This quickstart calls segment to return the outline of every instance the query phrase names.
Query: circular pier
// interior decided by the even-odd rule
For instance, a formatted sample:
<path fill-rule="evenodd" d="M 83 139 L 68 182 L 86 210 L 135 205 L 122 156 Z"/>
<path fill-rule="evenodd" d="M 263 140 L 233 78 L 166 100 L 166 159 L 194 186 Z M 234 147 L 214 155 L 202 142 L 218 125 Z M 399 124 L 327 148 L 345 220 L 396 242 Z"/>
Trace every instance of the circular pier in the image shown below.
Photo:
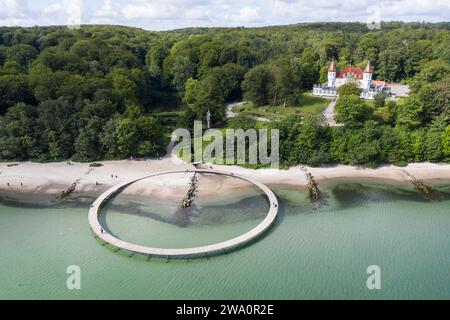
<path fill-rule="evenodd" d="M 278 202 L 276 197 L 272 191 L 265 185 L 255 180 L 229 172 L 197 169 L 198 170 L 186 170 L 163 172 L 154 174 L 120 184 L 111 188 L 98 197 L 91 206 L 89 213 L 89 224 L 94 233 L 101 239 L 115 247 L 137 253 L 154 257 L 165 258 L 197 258 L 226 253 L 243 245 L 257 238 L 270 228 L 276 220 L 278 212 Z M 98 220 L 98 216 L 103 205 L 114 195 L 126 187 L 134 183 L 148 178 L 170 174 L 179 173 L 190 173 L 203 173 L 227 176 L 243 180 L 251 183 L 263 191 L 268 199 L 269 203 L 269 211 L 261 223 L 249 231 L 235 238 L 219 243 L 198 247 L 174 249 L 149 247 L 135 244 L 124 241 L 106 232 Z"/>

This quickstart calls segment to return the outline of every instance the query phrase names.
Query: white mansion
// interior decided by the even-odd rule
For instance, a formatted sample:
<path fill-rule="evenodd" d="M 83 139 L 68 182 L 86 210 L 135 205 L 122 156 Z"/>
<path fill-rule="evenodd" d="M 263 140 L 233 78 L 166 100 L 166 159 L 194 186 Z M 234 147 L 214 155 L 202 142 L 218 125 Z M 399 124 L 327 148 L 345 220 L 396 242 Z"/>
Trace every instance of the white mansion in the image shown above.
<path fill-rule="evenodd" d="M 362 90 L 361 94 L 361 98 L 366 99 L 373 99 L 376 94 L 381 92 L 390 93 L 389 89 L 384 81 L 372 80 L 373 68 L 369 60 L 363 72 L 359 67 L 346 67 L 341 70 L 337 70 L 336 63 L 333 59 L 328 69 L 328 83 L 321 85 L 315 85 L 313 88 L 313 95 L 329 97 L 337 97 L 337 90 L 340 86 L 349 82 L 350 81 L 356 81 Z"/>

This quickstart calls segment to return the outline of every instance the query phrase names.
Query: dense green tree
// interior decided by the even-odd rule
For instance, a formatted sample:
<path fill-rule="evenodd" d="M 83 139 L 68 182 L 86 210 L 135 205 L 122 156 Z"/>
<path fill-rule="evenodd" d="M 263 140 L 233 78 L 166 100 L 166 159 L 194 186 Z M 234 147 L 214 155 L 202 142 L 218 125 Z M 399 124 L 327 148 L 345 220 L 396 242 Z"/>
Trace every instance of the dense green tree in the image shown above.
<path fill-rule="evenodd" d="M 397 124 L 401 126 L 405 126 L 410 129 L 415 129 L 421 126 L 422 122 L 424 118 L 424 105 L 422 101 L 421 101 L 417 97 L 413 96 L 406 99 L 400 103 L 398 105 Z"/>
<path fill-rule="evenodd" d="M 370 119 L 373 112 L 373 109 L 368 106 L 365 102 L 355 95 L 344 95 L 340 96 L 336 104 L 336 120 L 341 123 L 342 123 L 351 127 L 358 127 L 367 120 Z"/>
<path fill-rule="evenodd" d="M 223 65 L 222 67 L 217 67 L 210 70 L 210 76 L 215 77 L 219 83 L 220 89 L 222 93 L 224 100 L 229 102 L 233 101 L 242 100 L 242 91 L 241 84 L 244 78 L 245 73 L 245 69 L 239 65 L 232 63 Z"/>
<path fill-rule="evenodd" d="M 8 48 L 7 53 L 7 60 L 11 61 L 15 61 L 21 65 L 26 66 L 37 57 L 39 53 L 37 49 L 34 47 L 30 45 L 24 44 L 18 44 Z"/>
<path fill-rule="evenodd" d="M 428 129 L 425 134 L 424 159 L 422 160 L 433 162 L 439 162 L 445 159 L 444 148 L 445 131 L 446 129 L 447 123 L 450 119 L 443 116 L 435 119 Z"/>
<path fill-rule="evenodd" d="M 202 120 L 206 123 L 206 116 L 209 110 L 211 117 L 211 121 L 214 123 L 224 120 L 226 105 L 225 106 L 226 91 L 221 87 L 222 83 L 222 79 L 211 74 L 201 81 L 192 79 L 187 80 L 184 100 L 187 105 L 196 115 L 196 120 Z M 193 122 L 189 125 L 192 126 Z"/>
<path fill-rule="evenodd" d="M 391 150 L 395 141 L 392 137 L 392 130 L 386 130 L 386 127 L 381 127 L 372 121 L 368 121 L 362 128 L 355 130 L 348 130 L 344 128 L 336 128 L 333 132 L 333 136 L 330 149 L 331 155 L 338 163 L 357 165 L 365 164 L 372 167 L 387 161 L 391 155 Z"/>
<path fill-rule="evenodd" d="M 164 44 L 157 44 L 151 48 L 148 52 L 146 56 L 146 64 L 148 68 L 150 75 L 155 78 L 161 78 L 163 74 L 163 67 L 164 61 L 170 53 L 169 48 Z"/>
<path fill-rule="evenodd" d="M 73 53 L 61 50 L 48 49 L 42 52 L 36 60 L 34 65 L 41 65 L 46 67 L 50 69 L 54 72 L 59 71 L 66 71 L 76 73 L 83 73 L 87 72 L 88 68 L 88 63 L 80 57 Z"/>
<path fill-rule="evenodd" d="M 386 103 L 381 107 L 376 107 L 373 113 L 373 117 L 379 122 L 384 124 L 395 125 L 397 117 L 397 105 L 395 101 L 389 101 Z"/>
<path fill-rule="evenodd" d="M 0 67 L 0 75 L 19 75 L 23 73 L 24 73 L 24 67 L 15 61 L 6 61 L 3 67 Z"/>
<path fill-rule="evenodd" d="M 177 57 L 175 60 L 173 65 L 171 69 L 171 73 L 173 76 L 172 83 L 179 92 L 183 95 L 186 82 L 188 79 L 194 77 L 195 73 L 195 65 L 186 57 Z"/>
<path fill-rule="evenodd" d="M 450 125 L 448 125 L 445 129 L 443 133 L 442 141 L 443 145 L 443 153 L 445 158 L 443 159 L 447 162 L 449 162 L 450 160 Z"/>
<path fill-rule="evenodd" d="M 164 138 L 161 128 L 153 117 L 144 116 L 142 108 L 136 105 L 132 104 L 128 105 L 124 116 L 110 119 L 106 125 L 104 131 L 100 137 L 100 140 L 106 150 L 106 154 L 108 158 L 126 158 L 131 156 L 144 157 L 151 157 L 160 155 L 163 151 L 162 143 Z"/>
<path fill-rule="evenodd" d="M 7 59 L 7 55 L 8 47 L 1 45 L 0 46 L 0 66 L 2 66 L 6 60 Z"/>
<path fill-rule="evenodd" d="M 432 46 L 432 42 L 428 40 L 419 40 L 417 41 L 410 41 L 407 45 L 408 47 L 406 51 L 407 55 L 404 62 L 404 70 L 407 77 L 413 77 L 416 73 L 420 71 L 421 67 L 421 64 L 434 58 L 433 50 Z"/>
<path fill-rule="evenodd" d="M 92 161 L 101 160 L 103 157 L 103 147 L 100 141 L 99 135 L 100 135 L 102 131 L 105 124 L 101 118 L 95 116 L 90 118 L 87 122 L 85 126 L 83 126 L 79 132 L 79 134 L 75 141 L 75 145 L 74 145 L 76 154 L 75 159 L 82 161 Z"/>
<path fill-rule="evenodd" d="M 339 59 L 339 52 L 340 46 L 339 42 L 335 39 L 325 39 L 321 41 L 320 46 L 321 49 L 320 54 L 321 62 L 324 63 L 328 62 L 332 59 Z"/>
<path fill-rule="evenodd" d="M 265 105 L 273 102 L 274 95 L 276 83 L 274 74 L 273 70 L 270 66 L 264 65 L 260 65 L 250 70 L 245 76 L 242 85 L 245 100 L 252 101 L 256 105 Z"/>
<path fill-rule="evenodd" d="M 78 30 L 70 30 L 64 27 L 0 28 L 0 160 L 59 160 L 71 158 L 86 161 L 158 154 L 166 141 L 159 135 L 168 134 L 174 124 L 190 127 L 195 119 L 205 120 L 207 111 L 211 111 L 215 127 L 224 124 L 226 102 L 250 100 L 257 106 L 298 104 L 305 90 L 310 90 L 314 84 L 326 82 L 328 64 L 331 58 L 338 59 L 339 66 L 356 65 L 363 68 L 367 60 L 371 60 L 375 70 L 374 79 L 409 83 L 411 90 L 410 97 L 394 102 L 377 97 L 373 104 L 359 99 L 359 87 L 350 85 L 341 87 L 337 114 L 346 125 L 338 128 L 322 127 L 322 120 L 305 117 L 291 117 L 271 123 L 269 127 L 280 127 L 282 135 L 281 158 L 283 164 L 347 163 L 372 165 L 387 162 L 403 165 L 412 161 L 449 161 L 450 78 L 449 24 L 383 22 L 382 30 L 369 31 L 364 23 L 317 23 L 265 28 L 227 28 L 219 29 L 199 28 L 162 32 L 150 32 L 139 29 L 115 26 L 84 26 Z M 243 116 L 226 122 L 230 126 L 252 127 L 259 124 Z M 149 128 L 159 131 L 157 136 L 147 132 Z M 176 113 L 168 126 L 166 119 Z"/>
<path fill-rule="evenodd" d="M 385 106 L 386 97 L 385 94 L 381 93 L 377 93 L 374 97 L 374 104 L 375 108 L 381 108 Z"/>
<path fill-rule="evenodd" d="M 19 103 L 9 109 L 5 116 L 0 122 L 0 136 L 2 137 L 0 140 L 0 160 L 7 160 L 11 159 L 18 160 L 26 160 L 30 158 L 37 158 L 41 152 L 40 147 L 39 133 L 36 121 L 37 115 L 37 111 L 35 107 L 21 103 Z"/>
<path fill-rule="evenodd" d="M 414 78 L 412 85 L 413 90 L 415 91 L 419 90 L 422 85 L 429 83 L 435 82 L 439 80 L 443 79 L 449 76 L 450 72 L 450 64 L 445 62 L 439 58 L 438 60 L 434 60 L 422 63 L 420 71 Z"/>
<path fill-rule="evenodd" d="M 380 67 L 379 74 L 381 78 L 389 82 L 394 82 L 398 81 L 403 77 L 403 73 L 404 55 L 403 48 L 399 47 L 391 47 L 393 48 L 388 48 L 380 53 L 379 57 L 379 61 Z"/>
<path fill-rule="evenodd" d="M 417 93 L 417 98 L 423 105 L 423 122 L 429 123 L 435 118 L 441 115 L 445 115 L 450 118 L 450 76 L 439 81 L 427 84 L 422 86 Z"/>
<path fill-rule="evenodd" d="M 343 85 L 338 88 L 338 94 L 341 96 L 349 95 L 353 95 L 359 97 L 361 93 L 361 90 L 358 85 L 356 81 L 351 81 Z"/>
<path fill-rule="evenodd" d="M 78 118 L 77 110 L 75 105 L 64 98 L 61 98 L 57 100 L 50 100 L 42 102 L 38 107 L 38 126 L 41 131 L 42 142 L 45 146 L 46 152 L 41 156 L 46 160 L 60 160 L 69 159 L 74 153 L 74 143 L 75 139 L 78 134 L 78 130 L 77 126 Z"/>
<path fill-rule="evenodd" d="M 32 93 L 28 85 L 27 78 L 21 75 L 4 75 L 0 77 L 0 115 L 5 113 L 9 107 L 11 107 L 17 103 L 20 102 L 31 104 L 35 101 Z"/>
<path fill-rule="evenodd" d="M 302 54 L 300 59 L 301 61 L 301 71 L 300 71 L 302 82 L 304 88 L 312 89 L 313 85 L 318 83 L 320 74 L 319 75 L 320 64 L 319 66 L 318 54 L 309 49 L 305 49 Z"/>

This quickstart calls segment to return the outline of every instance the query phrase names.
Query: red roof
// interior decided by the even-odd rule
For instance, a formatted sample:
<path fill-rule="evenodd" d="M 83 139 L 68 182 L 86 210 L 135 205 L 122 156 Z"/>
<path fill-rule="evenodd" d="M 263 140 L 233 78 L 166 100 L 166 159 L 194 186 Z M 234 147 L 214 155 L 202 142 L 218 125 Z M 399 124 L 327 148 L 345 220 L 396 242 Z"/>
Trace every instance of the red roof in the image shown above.
<path fill-rule="evenodd" d="M 346 67 L 338 71 L 337 78 L 344 78 L 344 76 L 351 76 L 356 78 L 357 79 L 363 79 L 363 74 L 362 70 L 358 67 Z"/>
<path fill-rule="evenodd" d="M 372 80 L 372 84 L 376 85 L 377 86 L 386 86 L 386 82 L 385 81 L 377 80 Z"/>

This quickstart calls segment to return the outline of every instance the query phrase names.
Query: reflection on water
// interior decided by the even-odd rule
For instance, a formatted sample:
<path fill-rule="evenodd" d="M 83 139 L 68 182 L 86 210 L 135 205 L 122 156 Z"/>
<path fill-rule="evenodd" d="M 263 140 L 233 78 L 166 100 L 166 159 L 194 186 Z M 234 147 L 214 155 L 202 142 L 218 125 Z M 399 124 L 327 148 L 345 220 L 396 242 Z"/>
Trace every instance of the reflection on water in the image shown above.
<path fill-rule="evenodd" d="M 308 214 L 320 212 L 327 212 L 367 206 L 373 203 L 384 203 L 400 201 L 406 201 L 426 203 L 437 201 L 446 201 L 450 200 L 450 187 L 447 185 L 434 185 L 431 196 L 427 196 L 417 191 L 414 187 L 407 185 L 390 185 L 375 183 L 361 182 L 347 183 L 333 183 L 321 186 L 323 197 L 320 202 L 312 202 L 307 198 L 303 189 L 299 190 L 290 186 L 277 186 L 273 188 L 280 202 L 280 208 L 284 211 L 294 214 Z"/>
<path fill-rule="evenodd" d="M 366 205 L 370 203 L 379 203 L 399 201 L 425 202 L 450 200 L 450 193 L 443 188 L 436 186 L 430 195 L 424 195 L 412 187 L 397 187 L 375 184 L 347 183 L 337 185 L 332 188 L 333 197 L 338 201 L 340 209 L 352 208 Z"/>

